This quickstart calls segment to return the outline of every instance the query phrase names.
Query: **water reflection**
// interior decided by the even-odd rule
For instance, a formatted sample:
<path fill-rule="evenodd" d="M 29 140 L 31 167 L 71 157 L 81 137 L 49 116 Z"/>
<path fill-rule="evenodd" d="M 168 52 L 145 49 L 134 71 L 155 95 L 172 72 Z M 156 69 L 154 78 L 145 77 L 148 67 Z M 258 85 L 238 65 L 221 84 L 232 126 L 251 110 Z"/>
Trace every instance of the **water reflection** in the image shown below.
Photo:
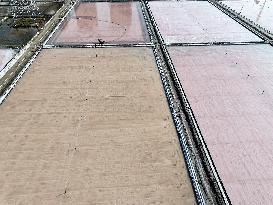
<path fill-rule="evenodd" d="M 56 36 L 55 42 L 60 43 L 99 43 L 104 42 L 108 43 L 129 42 L 144 42 L 144 34 L 142 24 L 143 19 L 140 18 L 138 8 L 137 9 L 138 4 L 130 2 L 122 3 L 114 3 L 104 2 L 92 3 L 81 3 L 71 14 L 68 20 L 63 26 L 60 31 Z"/>
<path fill-rule="evenodd" d="M 75 29 L 76 30 L 83 30 L 81 29 L 85 27 L 88 28 L 90 30 L 95 30 L 98 24 L 97 12 L 97 8 L 96 4 L 86 4 L 89 6 L 85 6 L 82 4 L 81 3 L 77 9 L 76 8 L 76 13 L 74 17 L 76 26 Z M 82 33 L 87 39 L 90 34 L 88 32 L 84 32 L 86 33 Z"/>
<path fill-rule="evenodd" d="M 39 17 L 39 26 L 37 27 L 36 25 L 34 26 L 29 25 L 25 26 L 25 22 L 27 24 L 30 20 L 26 18 L 9 18 L 3 22 L 0 26 L 0 44 L 9 47 L 20 47 L 26 45 L 29 41 L 37 32 L 46 22 L 47 21 Z M 38 22 L 38 18 L 37 18 L 34 23 Z M 14 26 L 17 25 L 17 22 L 19 26 Z"/>
<path fill-rule="evenodd" d="M 120 4 L 111 4 L 110 9 L 111 22 L 115 24 L 119 24 L 123 26 L 124 28 L 124 33 L 126 33 L 130 28 L 132 24 L 132 4 L 128 4 L 124 5 Z"/>

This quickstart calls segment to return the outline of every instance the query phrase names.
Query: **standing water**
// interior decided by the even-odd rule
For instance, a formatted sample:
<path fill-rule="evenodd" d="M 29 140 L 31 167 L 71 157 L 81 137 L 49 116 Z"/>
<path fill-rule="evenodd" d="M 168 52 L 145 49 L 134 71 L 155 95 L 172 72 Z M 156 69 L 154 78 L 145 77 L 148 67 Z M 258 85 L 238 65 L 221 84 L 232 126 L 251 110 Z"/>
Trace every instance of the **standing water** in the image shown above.
<path fill-rule="evenodd" d="M 48 2 L 39 2 L 35 0 L 10 0 L 7 11 L 3 15 L 9 17 L 0 23 L 0 46 L 3 48 L 20 48 L 27 44 L 36 33 L 43 28 L 44 25 L 57 10 L 61 7 L 62 3 Z"/>

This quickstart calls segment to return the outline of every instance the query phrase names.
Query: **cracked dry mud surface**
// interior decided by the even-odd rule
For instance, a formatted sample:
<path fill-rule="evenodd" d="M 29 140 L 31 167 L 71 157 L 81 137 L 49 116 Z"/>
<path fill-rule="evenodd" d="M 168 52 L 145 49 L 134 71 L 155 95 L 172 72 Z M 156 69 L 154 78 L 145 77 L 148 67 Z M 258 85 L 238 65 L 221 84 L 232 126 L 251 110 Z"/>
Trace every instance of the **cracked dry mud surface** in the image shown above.
<path fill-rule="evenodd" d="M 1 140 L 0 149 L 0 201 L 6 204 L 144 204 L 195 204 L 194 196 L 178 142 L 176 133 L 154 60 L 152 50 L 148 48 L 128 48 L 78 49 L 57 49 L 43 50 L 5 101 L 0 107 Z"/>

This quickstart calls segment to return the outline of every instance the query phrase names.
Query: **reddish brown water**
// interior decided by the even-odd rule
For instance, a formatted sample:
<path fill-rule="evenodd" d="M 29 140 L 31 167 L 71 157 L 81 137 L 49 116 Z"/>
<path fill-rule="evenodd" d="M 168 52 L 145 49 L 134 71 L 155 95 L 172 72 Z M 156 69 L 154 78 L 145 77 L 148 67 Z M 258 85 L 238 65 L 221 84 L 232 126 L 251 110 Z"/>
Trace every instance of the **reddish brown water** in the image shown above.
<path fill-rule="evenodd" d="M 117 3 L 101 2 L 96 3 L 82 3 L 78 6 L 65 23 L 57 34 L 53 40 L 53 43 L 99 43 L 98 38 L 107 43 L 130 42 L 145 42 L 148 38 L 145 27 L 139 3 L 135 2 Z"/>
<path fill-rule="evenodd" d="M 170 1 L 162 2 L 153 1 L 149 3 L 162 35 L 166 43 L 190 43 L 215 42 L 237 42 L 260 41 L 260 39 L 233 20 L 224 14 L 216 8 L 207 2 L 202 1 L 188 2 L 168 2 Z"/>
<path fill-rule="evenodd" d="M 175 47 L 169 48 L 172 59 L 188 98 L 218 171 L 233 204 L 249 204 L 258 205 L 271 204 L 273 200 L 273 98 L 273 48 L 267 45 L 250 45 L 246 46 L 220 46 L 198 47 Z"/>

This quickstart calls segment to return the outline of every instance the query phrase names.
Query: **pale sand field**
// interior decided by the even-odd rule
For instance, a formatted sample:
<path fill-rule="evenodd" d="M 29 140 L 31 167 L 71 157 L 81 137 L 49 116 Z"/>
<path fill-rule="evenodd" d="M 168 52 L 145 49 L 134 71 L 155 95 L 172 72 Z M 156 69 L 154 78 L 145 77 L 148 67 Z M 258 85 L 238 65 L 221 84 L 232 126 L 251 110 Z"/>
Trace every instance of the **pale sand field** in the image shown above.
<path fill-rule="evenodd" d="M 1 128 L 0 141 L 0 204 L 51 204 L 74 204 L 195 204 L 194 196 L 177 137 L 160 79 L 155 63 L 152 51 L 147 48 L 105 48 L 103 49 L 57 49 L 43 50 L 4 103 L 0 107 L 0 124 Z"/>

